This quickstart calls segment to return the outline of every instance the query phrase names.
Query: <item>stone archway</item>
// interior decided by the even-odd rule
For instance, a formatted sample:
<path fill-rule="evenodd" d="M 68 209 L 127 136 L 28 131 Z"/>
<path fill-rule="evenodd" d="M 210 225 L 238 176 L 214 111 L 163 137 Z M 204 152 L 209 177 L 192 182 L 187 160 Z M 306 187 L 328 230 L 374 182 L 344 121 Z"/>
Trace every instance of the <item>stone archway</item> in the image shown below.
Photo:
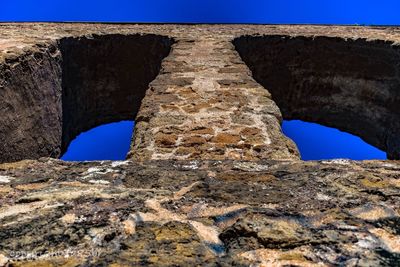
<path fill-rule="evenodd" d="M 357 132 L 351 124 L 360 125 L 360 135 L 370 142 L 387 149 L 392 158 L 396 158 L 396 139 L 383 140 L 396 131 L 396 78 L 390 82 L 400 43 L 400 27 L 349 27 L 296 25 L 182 25 L 46 24 L 0 24 L 0 151 L 1 161 L 12 161 L 27 158 L 35 159 L 0 164 L 0 265 L 126 265 L 187 266 L 212 265 L 231 266 L 278 265 L 317 266 L 348 265 L 396 266 L 400 260 L 400 163 L 394 160 L 356 161 L 341 159 L 318 161 L 301 161 L 292 142 L 281 133 L 280 123 L 282 116 L 329 120 Z M 66 145 L 73 136 L 86 127 L 136 113 L 140 96 L 148 89 L 136 117 L 138 126 L 129 158 L 123 161 L 67 162 L 47 157 L 61 152 L 61 144 Z M 151 65 L 151 74 L 140 72 L 147 80 L 139 83 L 130 76 L 130 58 L 142 57 L 143 51 L 153 51 L 150 61 L 137 61 Z M 143 49 L 124 59 L 117 47 L 133 46 L 140 42 Z M 344 96 L 351 96 L 362 109 L 349 109 L 351 103 L 344 102 Z M 113 70 L 106 64 L 112 61 L 129 67 Z M 340 116 L 336 118 L 328 104 L 332 101 Z M 356 58 L 363 68 L 359 69 L 350 64 Z M 59 39 L 65 41 L 62 56 Z M 89 47 L 96 47 L 101 57 L 96 59 L 96 52 Z M 138 86 L 132 95 L 131 82 Z M 62 62 L 66 53 L 74 56 Z M 347 116 L 346 110 L 360 111 Z M 375 120 L 386 113 L 388 119 Z M 120 77 L 121 83 L 107 77 Z M 343 59 L 336 56 L 338 52 L 347 56 Z M 369 123 L 366 118 L 375 109 Z M 327 65 L 323 57 L 332 59 Z M 91 96 L 90 87 L 97 91 Z M 107 51 L 115 53 L 112 58 Z"/>
<path fill-rule="evenodd" d="M 357 135 L 372 145 L 387 152 L 389 159 L 400 159 L 400 112 L 399 108 L 400 98 L 400 50 L 388 42 L 375 40 L 357 39 L 358 40 L 328 37 L 296 37 L 275 35 L 277 36 L 246 36 L 235 39 L 234 44 L 243 59 L 252 71 L 254 78 L 266 88 L 272 95 L 273 100 L 277 103 L 285 119 L 298 119 L 306 121 L 315 122 L 342 130 Z"/>
<path fill-rule="evenodd" d="M 162 59 L 168 55 L 173 40 L 159 35 L 127 35 L 113 34 L 70 37 L 62 38 L 50 44 L 35 47 L 34 52 L 29 51 L 0 65 L 0 82 L 5 85 L 0 92 L 0 108 L 3 114 L 0 118 L 0 150 L 0 162 L 6 162 L 43 157 L 52 157 L 57 158 L 64 153 L 71 141 L 80 133 L 101 124 L 135 118 L 149 84 L 159 72 Z"/>

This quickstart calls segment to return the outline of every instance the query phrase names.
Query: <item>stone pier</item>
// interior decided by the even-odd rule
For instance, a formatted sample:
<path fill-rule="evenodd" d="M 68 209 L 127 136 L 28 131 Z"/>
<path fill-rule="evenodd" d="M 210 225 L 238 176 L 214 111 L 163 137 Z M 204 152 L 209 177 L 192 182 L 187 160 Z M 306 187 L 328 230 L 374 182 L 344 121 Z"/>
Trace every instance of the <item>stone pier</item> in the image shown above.
<path fill-rule="evenodd" d="M 140 160 L 147 159 L 174 159 L 185 160 L 189 159 L 238 160 L 277 159 L 299 159 L 297 149 L 293 142 L 283 135 L 280 128 L 282 117 L 279 109 L 271 98 L 271 94 L 251 77 L 251 73 L 238 54 L 230 41 L 221 38 L 203 37 L 196 39 L 176 40 L 168 57 L 164 59 L 160 73 L 154 81 L 150 83 L 149 90 L 143 101 L 136 120 L 137 125 L 132 148 L 130 154 L 133 158 Z"/>

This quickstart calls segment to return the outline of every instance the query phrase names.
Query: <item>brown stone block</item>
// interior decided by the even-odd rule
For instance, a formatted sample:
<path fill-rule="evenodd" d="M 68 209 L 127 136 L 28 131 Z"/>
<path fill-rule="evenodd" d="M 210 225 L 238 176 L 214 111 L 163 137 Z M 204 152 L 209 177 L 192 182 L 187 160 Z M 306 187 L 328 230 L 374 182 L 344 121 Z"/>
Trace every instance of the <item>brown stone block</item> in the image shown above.
<path fill-rule="evenodd" d="M 233 148 L 233 149 L 248 150 L 252 148 L 253 146 L 253 145 L 247 142 L 247 141 L 246 139 L 246 143 L 242 142 L 234 144 L 223 145 L 226 147 Z"/>
<path fill-rule="evenodd" d="M 215 143 L 232 144 L 238 143 L 241 139 L 240 136 L 236 135 L 237 134 L 223 133 L 219 133 L 218 135 L 213 138 L 212 139 L 211 141 Z"/>
<path fill-rule="evenodd" d="M 257 145 L 253 147 L 253 150 L 257 153 L 264 153 L 262 152 L 266 151 L 270 150 L 270 147 L 267 145 Z"/>
<path fill-rule="evenodd" d="M 230 67 L 226 68 L 223 68 L 218 71 L 220 73 L 240 73 L 244 71 L 244 68 L 239 68 Z"/>
<path fill-rule="evenodd" d="M 227 153 L 227 157 L 230 159 L 236 160 L 240 160 L 242 159 L 242 155 L 240 151 L 230 151 L 228 152 Z"/>
<path fill-rule="evenodd" d="M 261 131 L 261 130 L 257 128 L 251 127 L 247 127 L 245 128 L 240 131 L 240 135 L 246 137 L 248 137 L 256 135 L 262 132 Z"/>
<path fill-rule="evenodd" d="M 173 125 L 171 126 L 167 126 L 160 129 L 160 132 L 166 134 L 179 134 L 185 131 L 181 128 L 183 127 Z"/>
<path fill-rule="evenodd" d="M 154 118 L 152 121 L 153 124 L 158 126 L 171 125 L 177 125 L 181 124 L 185 122 L 186 117 L 181 115 L 169 115 L 171 116 L 166 116 Z"/>
<path fill-rule="evenodd" d="M 190 130 L 190 132 L 197 134 L 205 134 L 212 135 L 214 134 L 214 130 L 211 128 L 203 127 L 199 126 L 201 127 L 196 127 Z"/>
<path fill-rule="evenodd" d="M 190 137 L 185 137 L 182 141 L 182 145 L 185 146 L 193 146 L 205 144 L 207 141 L 204 137 L 198 136 L 188 136 Z"/>
<path fill-rule="evenodd" d="M 178 107 L 174 104 L 163 104 L 165 105 L 161 105 L 162 109 L 165 111 L 178 111 L 180 110 L 179 107 Z"/>
<path fill-rule="evenodd" d="M 153 101 L 155 101 L 160 104 L 164 104 L 165 103 L 169 104 L 175 102 L 179 100 L 179 98 L 175 95 L 167 93 L 165 93 L 158 95 L 154 95 L 153 97 Z"/>
<path fill-rule="evenodd" d="M 248 125 L 252 125 L 254 124 L 254 120 L 253 119 L 250 115 L 237 112 L 237 113 L 231 116 L 232 120 L 233 123 L 238 124 Z"/>
<path fill-rule="evenodd" d="M 191 96 L 196 95 L 196 93 L 193 89 L 192 87 L 180 87 L 175 89 L 176 92 L 180 94 L 179 95 L 180 97 L 185 96 Z"/>
<path fill-rule="evenodd" d="M 247 139 L 246 138 L 246 143 L 253 145 L 262 145 L 264 144 L 266 140 L 265 140 L 264 136 L 260 135 L 255 135 L 257 136 L 252 136 Z"/>
<path fill-rule="evenodd" d="M 187 105 L 182 108 L 183 110 L 189 113 L 196 113 L 203 109 L 207 108 L 211 106 L 209 103 L 205 102 L 202 102 L 198 103 L 194 103 Z"/>
<path fill-rule="evenodd" d="M 156 133 L 155 140 L 156 144 L 159 145 L 166 147 L 170 147 L 175 145 L 178 138 L 176 135 L 172 134 L 168 134 L 158 133 L 157 135 Z"/>
<path fill-rule="evenodd" d="M 173 152 L 174 148 L 172 147 L 160 147 L 162 146 L 156 148 L 156 152 L 160 154 L 169 154 Z"/>
<path fill-rule="evenodd" d="M 175 152 L 176 154 L 180 156 L 189 155 L 195 152 L 196 150 L 196 148 L 192 147 L 178 147 L 176 151 Z"/>

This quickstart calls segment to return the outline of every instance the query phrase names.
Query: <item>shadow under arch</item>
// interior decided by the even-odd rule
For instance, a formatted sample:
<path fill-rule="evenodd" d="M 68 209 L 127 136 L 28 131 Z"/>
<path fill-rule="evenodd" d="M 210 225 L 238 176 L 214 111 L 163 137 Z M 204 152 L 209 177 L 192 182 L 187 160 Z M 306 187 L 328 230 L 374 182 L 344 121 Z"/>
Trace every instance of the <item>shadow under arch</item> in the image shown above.
<path fill-rule="evenodd" d="M 138 111 L 149 84 L 157 75 L 160 71 L 162 59 L 169 55 L 172 40 L 166 37 L 154 35 L 116 35 L 93 36 L 95 38 L 66 38 L 62 40 L 60 45 L 63 58 L 62 69 L 62 94 L 63 124 L 61 154 L 65 152 L 70 142 L 79 134 L 97 126 L 113 122 L 128 120 L 134 120 Z"/>

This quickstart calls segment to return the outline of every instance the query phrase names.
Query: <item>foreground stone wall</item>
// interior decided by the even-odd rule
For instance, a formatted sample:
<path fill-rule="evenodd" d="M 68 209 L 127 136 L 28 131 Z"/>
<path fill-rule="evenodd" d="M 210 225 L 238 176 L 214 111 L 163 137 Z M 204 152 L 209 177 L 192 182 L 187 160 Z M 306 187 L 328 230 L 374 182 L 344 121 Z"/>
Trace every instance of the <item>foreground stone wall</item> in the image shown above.
<path fill-rule="evenodd" d="M 399 233 L 400 213 L 400 164 L 396 162 L 373 161 L 359 162 L 340 160 L 318 162 L 278 161 L 245 162 L 239 161 L 149 161 L 144 164 L 131 161 L 116 162 L 70 163 L 54 160 L 43 159 L 39 161 L 25 161 L 17 163 L 0 165 L 0 263 L 12 262 L 14 266 L 24 266 L 30 262 L 32 266 L 77 266 L 82 265 L 119 266 L 133 265 L 172 266 L 202 265 L 209 266 L 330 266 L 334 265 L 351 266 L 397 266 L 400 261 L 400 237 Z"/>
<path fill-rule="evenodd" d="M 395 266 L 400 264 L 400 165 L 398 161 L 351 161 L 343 159 L 307 162 L 301 161 L 295 144 L 281 133 L 281 118 L 315 121 L 354 133 L 374 145 L 387 151 L 390 158 L 399 158 L 398 120 L 400 28 L 370 27 L 230 25 L 28 24 L 0 24 L 0 163 L 0 197 L 0 266 L 125 266 L 129 265 L 180 266 L 194 265 L 221 266 Z M 65 162 L 57 159 L 77 134 L 99 124 L 125 119 L 135 119 L 136 126 L 127 161 Z"/>

